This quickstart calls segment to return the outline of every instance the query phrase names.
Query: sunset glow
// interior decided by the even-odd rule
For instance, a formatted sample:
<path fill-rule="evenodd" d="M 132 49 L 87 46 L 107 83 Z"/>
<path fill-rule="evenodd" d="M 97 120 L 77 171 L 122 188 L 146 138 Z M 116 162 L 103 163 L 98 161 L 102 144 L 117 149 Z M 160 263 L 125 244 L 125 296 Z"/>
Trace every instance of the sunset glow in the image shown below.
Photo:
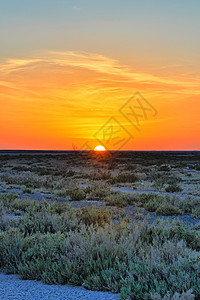
<path fill-rule="evenodd" d="M 59 1 L 59 10 L 53 0 L 49 2 L 47 14 L 43 1 L 21 2 L 13 0 L 11 5 L 6 1 L 0 13 L 1 23 L 7 28 L 1 37 L 0 70 L 0 149 L 50 149 L 54 150 L 81 149 L 94 149 L 97 143 L 105 145 L 108 150 L 200 150 L 199 134 L 200 130 L 199 114 L 200 110 L 200 81 L 199 36 L 200 20 L 197 13 L 198 8 L 184 1 L 180 6 L 166 3 L 163 8 L 161 4 L 145 4 L 128 1 L 126 5 L 106 2 L 94 3 L 76 0 L 78 9 L 74 9 L 70 1 Z M 127 117 L 130 111 L 123 114 L 121 109 L 133 95 L 139 92 L 158 113 L 136 108 L 136 120 Z M 100 130 L 112 117 L 118 122 L 112 126 L 115 137 Z M 12 16 L 15 9 L 18 15 Z M 185 16 L 190 19 L 185 22 Z M 120 129 L 122 134 L 117 135 Z"/>

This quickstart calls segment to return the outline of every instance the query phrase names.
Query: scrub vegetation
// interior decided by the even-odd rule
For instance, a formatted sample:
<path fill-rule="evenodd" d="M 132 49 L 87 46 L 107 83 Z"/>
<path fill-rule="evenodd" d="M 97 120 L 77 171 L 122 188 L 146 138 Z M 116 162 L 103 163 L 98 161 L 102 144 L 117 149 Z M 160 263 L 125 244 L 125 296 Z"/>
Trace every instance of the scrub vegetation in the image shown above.
<path fill-rule="evenodd" d="M 0 267 L 3 272 L 19 274 L 22 279 L 42 280 L 45 284 L 69 284 L 82 286 L 87 289 L 120 293 L 121 299 L 150 299 L 155 300 L 200 299 L 200 207 L 198 153 L 190 154 L 192 156 L 181 156 L 175 153 L 117 152 L 100 154 L 74 152 L 61 153 L 38 153 L 14 155 L 6 154 L 0 156 Z M 188 224 L 183 222 L 189 218 L 195 222 Z M 148 213 L 155 218 L 152 223 L 148 218 Z M 183 221 L 177 219 L 184 216 Z"/>

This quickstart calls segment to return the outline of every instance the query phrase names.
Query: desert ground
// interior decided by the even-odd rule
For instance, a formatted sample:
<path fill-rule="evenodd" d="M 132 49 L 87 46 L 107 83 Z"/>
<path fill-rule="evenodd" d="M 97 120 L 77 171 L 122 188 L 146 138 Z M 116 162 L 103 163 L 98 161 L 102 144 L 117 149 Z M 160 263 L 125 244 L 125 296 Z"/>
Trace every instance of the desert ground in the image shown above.
<path fill-rule="evenodd" d="M 83 289 L 104 292 L 99 299 L 173 299 L 200 299 L 200 152 L 175 152 L 93 151 L 0 151 L 0 270 L 2 274 L 18 274 L 21 279 L 34 280 L 50 285 L 79 286 Z M 96 294 L 87 299 L 96 299 Z"/>

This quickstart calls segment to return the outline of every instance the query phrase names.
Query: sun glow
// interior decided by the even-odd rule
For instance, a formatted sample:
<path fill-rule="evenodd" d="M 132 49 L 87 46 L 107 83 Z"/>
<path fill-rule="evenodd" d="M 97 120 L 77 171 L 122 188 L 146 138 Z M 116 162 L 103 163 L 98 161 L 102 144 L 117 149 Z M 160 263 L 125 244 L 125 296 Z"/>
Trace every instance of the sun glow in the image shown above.
<path fill-rule="evenodd" d="M 105 151 L 106 149 L 101 145 L 99 145 L 95 147 L 94 151 Z"/>

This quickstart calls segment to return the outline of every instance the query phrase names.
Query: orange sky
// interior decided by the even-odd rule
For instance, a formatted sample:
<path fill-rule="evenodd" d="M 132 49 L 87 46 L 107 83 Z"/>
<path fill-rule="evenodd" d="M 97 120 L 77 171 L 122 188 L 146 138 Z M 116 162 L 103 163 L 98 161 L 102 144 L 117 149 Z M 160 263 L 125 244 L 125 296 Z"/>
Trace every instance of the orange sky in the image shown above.
<path fill-rule="evenodd" d="M 86 141 L 92 149 L 99 144 L 104 144 L 109 149 L 152 150 L 199 150 L 199 140 L 200 118 L 199 120 L 200 104 L 199 98 L 200 92 L 200 82 L 199 78 L 174 73 L 174 76 L 167 77 L 164 71 L 157 74 L 149 69 L 145 72 L 127 65 L 123 65 L 118 59 L 95 53 L 71 51 L 59 52 L 47 51 L 27 58 L 3 59 L 0 68 L 0 107 L 1 111 L 0 130 L 0 149 L 72 149 L 74 144 L 79 150 Z M 135 113 L 139 115 L 139 132 L 125 116 L 121 114 L 120 109 L 137 91 L 154 107 L 157 113 L 154 117 L 154 111 L 149 110 L 145 119 L 140 109 L 135 108 Z M 112 125 L 120 134 L 115 137 L 118 143 L 114 143 L 113 136 L 104 138 L 101 134 L 101 128 L 112 116 L 118 123 Z M 119 141 L 125 138 L 124 143 Z"/>
<path fill-rule="evenodd" d="M 58 149 L 63 150 L 92 148 L 102 143 L 107 149 L 140 150 L 200 150 L 200 32 L 200 1 L 176 0 L 172 1 L 148 0 L 103 0 L 99 1 L 87 0 L 33 0 L 14 0 L 10 1 L 1 1 L 0 16 L 0 149 Z"/>

